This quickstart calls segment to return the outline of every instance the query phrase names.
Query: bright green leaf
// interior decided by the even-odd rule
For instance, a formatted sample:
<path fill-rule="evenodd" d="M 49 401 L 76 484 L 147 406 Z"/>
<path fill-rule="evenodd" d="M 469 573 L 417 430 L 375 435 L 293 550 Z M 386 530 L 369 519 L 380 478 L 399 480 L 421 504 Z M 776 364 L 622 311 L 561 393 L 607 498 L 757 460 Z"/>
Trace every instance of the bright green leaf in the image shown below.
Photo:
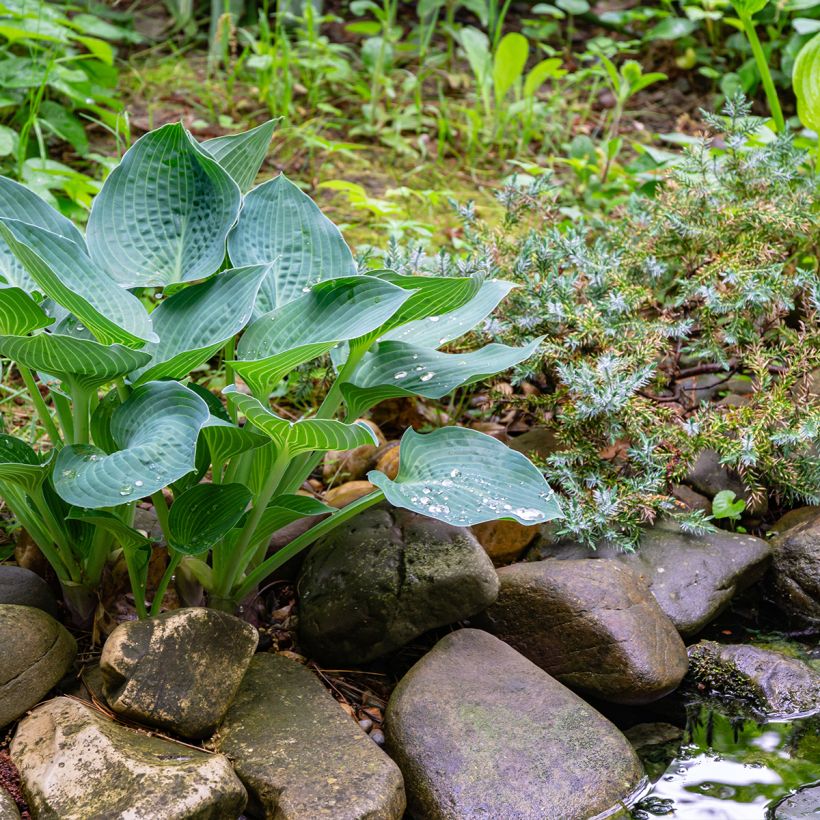
<path fill-rule="evenodd" d="M 243 484 L 232 483 L 228 484 L 197 484 L 174 501 L 169 514 L 169 546 L 178 552 L 190 555 L 197 555 L 209 549 L 230 531 L 240 519 L 251 499 L 251 492 Z"/>
<path fill-rule="evenodd" d="M 21 336 L 27 334 L 33 330 L 49 326 L 53 321 L 52 317 L 48 316 L 38 304 L 21 288 L 0 283 L 0 334 Z"/>
<path fill-rule="evenodd" d="M 493 62 L 493 79 L 496 103 L 500 103 L 504 98 L 509 90 L 521 79 L 529 54 L 529 44 L 526 37 L 516 32 L 512 32 L 505 35 L 499 42 Z"/>
<path fill-rule="evenodd" d="M 793 85 L 797 103 L 798 116 L 804 125 L 816 133 L 820 134 L 820 32 L 806 43 L 800 51 L 795 61 L 793 71 Z"/>
<path fill-rule="evenodd" d="M 48 475 L 48 468 L 37 453 L 27 444 L 18 438 L 4 434 L 0 434 L 0 480 L 11 482 L 23 488 L 26 492 L 31 493 L 36 491 Z"/>

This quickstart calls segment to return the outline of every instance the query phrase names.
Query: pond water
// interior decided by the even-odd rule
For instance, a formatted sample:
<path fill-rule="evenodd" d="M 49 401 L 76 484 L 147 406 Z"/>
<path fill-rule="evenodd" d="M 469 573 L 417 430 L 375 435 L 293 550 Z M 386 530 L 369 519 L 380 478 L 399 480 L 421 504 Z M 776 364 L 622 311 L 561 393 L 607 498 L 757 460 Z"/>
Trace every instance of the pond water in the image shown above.
<path fill-rule="evenodd" d="M 687 710 L 687 722 L 682 741 L 674 747 L 651 747 L 643 753 L 646 769 L 653 782 L 652 790 L 631 810 L 634 820 L 650 820 L 655 817 L 666 817 L 678 820 L 769 820 L 776 804 L 801 787 L 820 782 L 820 714 L 790 720 L 760 721 L 750 717 L 725 714 L 707 703 L 691 703 Z M 820 817 L 820 799 L 815 812 L 783 815 L 790 817 Z"/>

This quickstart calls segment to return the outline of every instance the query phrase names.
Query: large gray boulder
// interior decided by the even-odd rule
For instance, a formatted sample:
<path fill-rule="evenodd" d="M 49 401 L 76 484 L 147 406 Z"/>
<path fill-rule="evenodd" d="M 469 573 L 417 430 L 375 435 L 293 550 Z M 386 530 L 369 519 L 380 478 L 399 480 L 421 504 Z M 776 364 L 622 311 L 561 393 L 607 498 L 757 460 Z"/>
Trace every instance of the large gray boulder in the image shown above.
<path fill-rule="evenodd" d="M 690 664 L 689 677 L 710 694 L 747 701 L 753 708 L 769 717 L 785 717 L 817 711 L 820 707 L 820 675 L 810 666 L 799 659 L 788 657 L 777 652 L 748 645 L 719 644 L 711 641 L 702 641 L 689 648 Z"/>
<path fill-rule="evenodd" d="M 21 816 L 15 801 L 7 791 L 0 784 L 0 820 L 20 820 Z"/>
<path fill-rule="evenodd" d="M 567 544 L 544 538 L 533 552 L 535 557 L 569 559 L 583 558 L 616 560 L 635 570 L 649 587 L 662 609 L 684 638 L 692 637 L 718 616 L 729 604 L 734 596 L 762 578 L 769 564 L 771 549 L 766 541 L 752 536 L 721 531 L 699 535 L 683 533 L 675 522 L 664 520 L 642 534 L 639 547 L 635 553 L 623 553 L 604 544 L 594 552 L 579 544 Z"/>
<path fill-rule="evenodd" d="M 214 740 L 215 747 L 229 757 L 250 795 L 252 804 L 261 816 L 286 820 L 305 820 L 309 818 L 336 820 L 399 820 L 404 814 L 405 800 L 402 776 L 397 766 L 342 709 L 312 672 L 298 662 L 282 656 L 264 653 L 254 657 L 233 703 Z"/>
<path fill-rule="evenodd" d="M 30 570 L 23 567 L 12 565 L 0 565 L 0 604 L 10 604 L 36 607 L 54 617 L 58 616 L 59 611 L 55 597 L 48 585 L 40 576 Z"/>
<path fill-rule="evenodd" d="M 549 817 L 564 820 L 585 820 L 614 806 L 632 794 L 642 779 L 642 768 L 630 744 L 612 724 L 572 692 L 500 640 L 481 630 L 461 629 L 446 636 L 406 674 L 392 694 L 386 713 L 387 747 L 403 772 L 411 817 L 426 820 L 463 820 L 467 818 L 497 818 L 507 820 L 542 820 Z"/>
<path fill-rule="evenodd" d="M 258 635 L 253 627 L 237 618 L 215 610 L 200 608 L 186 608 L 165 613 L 153 619 L 121 623 L 111 634 L 104 645 L 100 660 L 104 692 L 107 702 L 116 713 L 130 719 L 169 730 L 187 738 L 198 739 L 210 735 L 223 717 L 236 693 L 257 645 Z"/>
<path fill-rule="evenodd" d="M 798 623 L 810 626 L 820 625 L 820 514 L 816 514 L 809 519 L 787 530 L 772 541 L 772 563 L 769 586 L 774 603 Z"/>
<path fill-rule="evenodd" d="M 811 784 L 788 796 L 776 804 L 771 814 L 772 820 L 816 820 L 820 812 L 820 784 Z"/>
<path fill-rule="evenodd" d="M 399 648 L 427 630 L 473 616 L 495 600 L 499 583 L 491 561 L 469 529 L 457 528 L 404 510 L 381 507 L 366 511 L 316 544 L 305 561 L 298 584 L 300 596 L 299 622 L 302 645 L 310 655 L 330 664 L 352 664 L 363 663 Z"/>
<path fill-rule="evenodd" d="M 247 797 L 227 758 L 129 729 L 79 701 L 60 696 L 41 705 L 19 725 L 10 750 L 21 776 L 24 791 L 34 817 L 64 820 L 87 820 L 91 818 L 158 818 L 165 820 L 229 820 L 240 815 L 245 806 Z"/>
<path fill-rule="evenodd" d="M 74 639 L 65 628 L 44 611 L 34 607 L 3 604 L 0 608 L 0 729 L 12 722 L 41 700 L 61 679 L 69 669 L 76 655 L 77 647 Z"/>
<path fill-rule="evenodd" d="M 674 626 L 638 574 L 631 568 L 616 561 L 550 560 L 518 564 L 498 570 L 500 585 L 498 600 L 486 612 L 486 628 L 568 687 L 609 701 L 636 704 L 657 700 L 676 688 L 688 670 L 686 648 Z"/>

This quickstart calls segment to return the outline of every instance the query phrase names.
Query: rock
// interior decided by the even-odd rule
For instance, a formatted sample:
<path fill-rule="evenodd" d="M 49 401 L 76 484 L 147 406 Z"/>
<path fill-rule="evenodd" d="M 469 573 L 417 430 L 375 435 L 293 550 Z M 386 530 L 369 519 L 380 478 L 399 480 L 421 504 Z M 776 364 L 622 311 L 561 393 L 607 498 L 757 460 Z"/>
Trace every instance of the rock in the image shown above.
<path fill-rule="evenodd" d="M 770 528 L 770 533 L 777 535 L 781 534 L 787 530 L 812 520 L 820 515 L 820 506 L 803 506 L 791 510 L 780 517 Z"/>
<path fill-rule="evenodd" d="M 687 670 L 686 648 L 678 633 L 638 574 L 632 569 L 615 561 L 548 560 L 509 566 L 498 570 L 500 585 L 498 599 L 486 612 L 486 628 L 566 686 L 604 700 L 628 704 L 648 703 L 666 695 L 679 685 Z"/>
<path fill-rule="evenodd" d="M 606 810 L 631 795 L 642 779 L 642 768 L 630 744 L 611 723 L 573 693 L 497 638 L 479 630 L 461 629 L 446 636 L 408 672 L 391 695 L 385 721 L 388 749 L 404 775 L 411 817 L 427 820 L 459 820 L 471 818 L 534 820 L 557 817 L 557 806 L 562 820 L 583 820 Z"/>
<path fill-rule="evenodd" d="M 402 776 L 396 764 L 347 716 L 313 673 L 300 663 L 280 655 L 264 653 L 254 657 L 236 696 L 215 739 L 215 747 L 229 757 L 260 815 L 281 820 L 358 820 L 365 818 L 388 820 L 402 818 L 406 806 Z"/>
<path fill-rule="evenodd" d="M 376 456 L 375 465 L 376 470 L 384 473 L 391 480 L 395 479 L 398 473 L 400 457 L 400 441 L 391 441 L 379 450 Z"/>
<path fill-rule="evenodd" d="M 42 704 L 20 723 L 11 745 L 11 754 L 20 772 L 25 795 L 35 817 L 65 820 L 86 820 L 90 818 L 161 818 L 165 820 L 225 820 L 238 817 L 244 808 L 247 798 L 244 788 L 234 773 L 227 758 L 126 728 L 79 701 L 61 697 Z"/>
<path fill-rule="evenodd" d="M 702 451 L 690 469 L 685 479 L 694 489 L 711 498 L 723 490 L 730 490 L 734 492 L 737 498 L 743 498 L 749 506 L 749 512 L 753 512 L 757 515 L 762 515 L 767 511 L 768 503 L 765 497 L 756 505 L 752 504 L 747 490 L 743 482 L 720 462 L 719 454 L 715 450 L 707 449 Z"/>
<path fill-rule="evenodd" d="M 510 448 L 529 456 L 536 456 L 543 459 L 560 449 L 556 435 L 552 429 L 544 427 L 534 427 L 525 433 L 510 440 L 509 444 Z"/>
<path fill-rule="evenodd" d="M 769 587 L 774 603 L 797 622 L 810 626 L 820 625 L 820 513 L 810 520 L 788 529 L 772 541 L 772 564 L 769 576 Z"/>
<path fill-rule="evenodd" d="M 0 729 L 14 721 L 36 704 L 57 684 L 70 668 L 77 651 L 76 641 L 64 627 L 42 610 L 34 607 L 4 604 L 0 608 L 0 646 L 2 650 L 2 662 L 0 666 Z"/>
<path fill-rule="evenodd" d="M 338 508 L 342 508 L 364 496 L 374 491 L 375 487 L 368 481 L 361 480 L 359 481 L 351 481 L 329 490 L 325 495 L 324 501 L 329 505 Z"/>
<path fill-rule="evenodd" d="M 542 540 L 538 546 L 538 557 L 609 559 L 620 561 L 638 572 L 647 584 L 666 615 L 670 618 L 684 638 L 694 636 L 726 608 L 736 593 L 745 589 L 762 578 L 770 560 L 770 547 L 763 539 L 724 531 L 699 535 L 685 534 L 674 522 L 662 520 L 654 528 L 644 530 L 637 553 L 624 554 L 604 544 L 593 553 L 581 544 L 551 543 Z"/>
<path fill-rule="evenodd" d="M 425 631 L 475 615 L 495 600 L 499 583 L 491 561 L 469 530 L 455 527 L 403 510 L 379 506 L 363 513 L 316 544 L 306 558 L 298 586 L 300 593 L 300 633 L 303 646 L 310 655 L 329 663 L 364 663 L 398 648 Z"/>
<path fill-rule="evenodd" d="M 777 803 L 771 814 L 772 820 L 815 820 L 820 814 L 820 784 L 813 784 L 800 789 Z"/>
<path fill-rule="evenodd" d="M 691 510 L 700 510 L 706 514 L 711 516 L 712 510 L 712 504 L 710 499 L 693 490 L 686 485 L 681 484 L 673 486 L 671 495 Z"/>
<path fill-rule="evenodd" d="M 30 570 L 22 567 L 11 565 L 0 565 L 0 604 L 11 604 L 34 607 L 40 609 L 56 618 L 59 611 L 55 597 L 48 585 L 43 578 Z"/>
<path fill-rule="evenodd" d="M 689 648 L 690 665 L 689 676 L 695 683 L 720 696 L 748 701 L 753 708 L 769 717 L 784 717 L 818 710 L 820 706 L 820 675 L 806 663 L 773 651 L 749 645 L 720 644 L 710 641 L 702 641 Z"/>
<path fill-rule="evenodd" d="M 513 520 L 498 520 L 475 525 L 471 529 L 473 533 L 494 563 L 499 564 L 507 563 L 518 559 L 523 553 L 526 548 L 539 534 L 539 525 L 527 526 Z"/>
<path fill-rule="evenodd" d="M 21 816 L 15 801 L 7 791 L 0 784 L 0 820 L 20 820 Z"/>
<path fill-rule="evenodd" d="M 175 732 L 184 737 L 197 739 L 208 736 L 222 719 L 239 686 L 257 645 L 258 634 L 252 626 L 228 614 L 206 608 L 186 608 L 172 611 L 148 620 L 126 622 L 119 625 L 105 643 L 100 660 L 105 696 L 112 709 L 119 715 Z"/>
<path fill-rule="evenodd" d="M 684 734 L 684 730 L 675 725 L 663 722 L 637 724 L 624 731 L 624 735 L 636 750 L 640 751 L 671 743 L 679 743 Z"/>
<path fill-rule="evenodd" d="M 387 442 L 376 423 L 366 419 L 358 419 L 358 423 L 364 423 L 372 429 L 378 440 L 378 444 L 372 445 L 363 445 L 348 451 L 329 451 L 324 454 L 322 474 L 326 484 L 338 484 L 342 482 L 362 479 L 373 463 L 376 452 Z"/>

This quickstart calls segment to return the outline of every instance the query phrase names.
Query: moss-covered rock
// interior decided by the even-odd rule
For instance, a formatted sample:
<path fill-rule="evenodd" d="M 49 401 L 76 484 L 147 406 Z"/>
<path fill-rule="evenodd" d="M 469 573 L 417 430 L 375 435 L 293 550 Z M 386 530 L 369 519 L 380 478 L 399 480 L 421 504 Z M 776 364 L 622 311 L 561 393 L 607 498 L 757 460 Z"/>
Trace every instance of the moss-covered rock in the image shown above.
<path fill-rule="evenodd" d="M 12 722 L 41 700 L 60 680 L 69 669 L 76 655 L 77 647 L 74 639 L 63 626 L 41 609 L 27 606 L 4 604 L 0 606 L 0 729 Z"/>
<path fill-rule="evenodd" d="M 788 529 L 773 540 L 772 568 L 769 577 L 769 587 L 773 601 L 797 623 L 810 626 L 820 625 L 820 513 L 816 513 Z"/>
<path fill-rule="evenodd" d="M 300 634 L 303 646 L 311 655 L 331 664 L 363 663 L 395 650 L 427 630 L 475 615 L 495 600 L 499 583 L 490 559 L 470 531 L 445 524 L 403 510 L 381 507 L 370 509 L 316 544 L 304 562 L 298 585 L 300 596 Z"/>
<path fill-rule="evenodd" d="M 397 820 L 404 815 L 405 799 L 402 776 L 397 766 L 340 707 L 312 672 L 299 663 L 280 655 L 258 654 L 253 659 L 235 699 L 214 740 L 215 746 L 232 760 L 238 774 L 249 791 L 253 805 L 260 815 L 281 820 Z"/>
<path fill-rule="evenodd" d="M 110 635 L 104 646 L 100 661 L 105 699 L 116 713 L 137 721 L 167 729 L 184 737 L 196 739 L 210 735 L 222 719 L 239 686 L 257 645 L 258 635 L 253 627 L 237 618 L 215 610 L 193 607 L 169 612 L 152 619 L 122 623 Z"/>
<path fill-rule="evenodd" d="M 426 820 L 463 820 L 469 818 L 585 820 L 614 806 L 631 794 L 642 779 L 642 768 L 630 744 L 613 725 L 572 692 L 497 638 L 480 630 L 461 629 L 445 637 L 406 674 L 390 698 L 385 720 L 388 748 L 404 775 L 411 817 Z"/>
<path fill-rule="evenodd" d="M 11 745 L 11 755 L 20 773 L 25 794 L 34 816 L 40 820 L 87 820 L 91 818 L 161 818 L 165 820 L 229 820 L 240 816 L 248 796 L 225 756 L 210 754 L 176 743 L 129 729 L 76 700 L 60 697 L 41 705 L 20 723 Z"/>

